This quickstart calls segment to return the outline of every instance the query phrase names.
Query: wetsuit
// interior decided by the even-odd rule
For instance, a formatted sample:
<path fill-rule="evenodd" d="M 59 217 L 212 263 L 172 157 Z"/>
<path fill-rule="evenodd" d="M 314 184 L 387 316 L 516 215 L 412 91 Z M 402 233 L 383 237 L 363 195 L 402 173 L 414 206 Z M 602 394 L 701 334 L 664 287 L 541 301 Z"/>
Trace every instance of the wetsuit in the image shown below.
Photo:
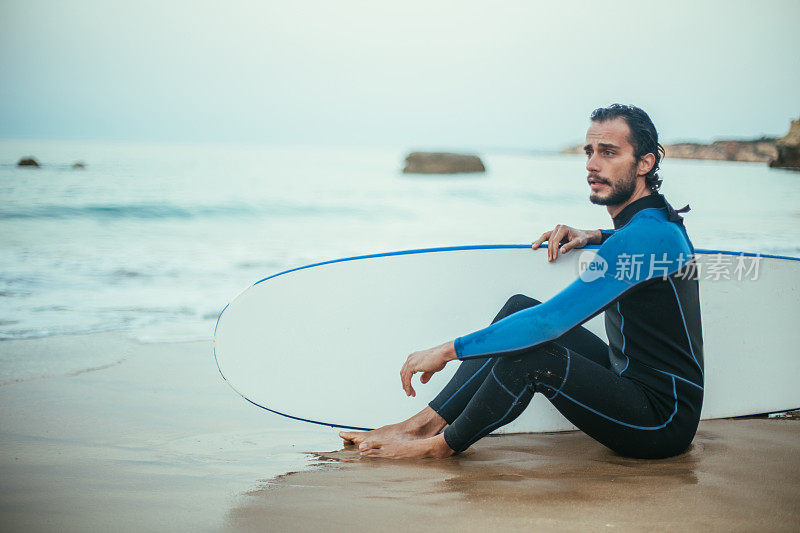
<path fill-rule="evenodd" d="M 443 436 L 452 449 L 459 453 L 485 435 L 516 418 L 527 406 L 535 392 L 542 392 L 569 421 L 601 443 L 622 455 L 645 458 L 669 457 L 685 451 L 693 439 L 699 421 L 703 395 L 703 360 L 698 283 L 693 273 L 693 248 L 680 217 L 660 194 L 652 194 L 630 203 L 613 220 L 615 230 L 603 231 L 603 241 L 589 267 L 573 283 L 544 303 L 520 294 L 510 298 L 490 326 L 455 340 L 455 349 L 461 364 L 454 377 L 429 405 L 448 422 Z M 579 325 L 603 311 L 609 345 Z"/>

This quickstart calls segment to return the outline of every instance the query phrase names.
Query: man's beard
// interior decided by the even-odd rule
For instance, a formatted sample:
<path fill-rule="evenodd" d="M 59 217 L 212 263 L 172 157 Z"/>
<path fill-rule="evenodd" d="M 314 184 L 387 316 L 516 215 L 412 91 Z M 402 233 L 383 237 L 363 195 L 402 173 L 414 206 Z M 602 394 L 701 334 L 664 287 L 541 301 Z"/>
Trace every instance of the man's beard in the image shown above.
<path fill-rule="evenodd" d="M 606 196 L 600 196 L 599 192 L 594 192 L 590 193 L 590 202 L 599 205 L 618 205 L 627 201 L 632 195 L 636 189 L 637 169 L 638 166 L 635 162 L 631 167 L 628 175 L 617 183 L 613 184 L 596 174 L 589 174 L 588 178 L 593 178 L 606 184 L 611 188 L 611 192 Z"/>

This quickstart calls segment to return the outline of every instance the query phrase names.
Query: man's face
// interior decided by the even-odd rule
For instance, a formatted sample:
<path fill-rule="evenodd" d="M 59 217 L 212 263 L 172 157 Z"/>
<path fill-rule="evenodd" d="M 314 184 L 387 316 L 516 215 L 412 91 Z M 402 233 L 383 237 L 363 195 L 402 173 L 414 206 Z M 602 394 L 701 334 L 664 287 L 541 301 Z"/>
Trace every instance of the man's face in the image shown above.
<path fill-rule="evenodd" d="M 588 172 L 587 181 L 591 189 L 590 202 L 600 205 L 619 205 L 628 200 L 634 192 L 637 182 L 638 162 L 634 155 L 634 148 L 628 141 L 630 130 L 623 118 L 616 118 L 602 122 L 592 121 L 586 135 L 585 151 L 587 156 L 586 168 Z"/>

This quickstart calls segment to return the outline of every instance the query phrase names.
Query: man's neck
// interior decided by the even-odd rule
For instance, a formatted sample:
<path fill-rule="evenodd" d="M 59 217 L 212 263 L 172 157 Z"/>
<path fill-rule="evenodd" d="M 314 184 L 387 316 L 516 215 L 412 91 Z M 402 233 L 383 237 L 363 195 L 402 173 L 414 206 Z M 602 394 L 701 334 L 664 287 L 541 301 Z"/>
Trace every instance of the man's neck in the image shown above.
<path fill-rule="evenodd" d="M 620 204 L 612 205 L 607 206 L 607 210 L 612 219 L 618 215 L 623 209 L 635 201 L 652 194 L 649 188 L 642 186 L 636 188 L 631 196 L 624 202 Z"/>

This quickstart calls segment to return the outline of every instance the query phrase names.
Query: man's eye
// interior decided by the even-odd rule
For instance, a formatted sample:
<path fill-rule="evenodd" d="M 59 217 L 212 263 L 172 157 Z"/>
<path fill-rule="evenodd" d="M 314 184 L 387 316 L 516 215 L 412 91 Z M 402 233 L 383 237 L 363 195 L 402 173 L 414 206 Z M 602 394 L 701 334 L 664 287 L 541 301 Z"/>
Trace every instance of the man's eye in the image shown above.
<path fill-rule="evenodd" d="M 613 155 L 613 151 L 609 150 L 607 150 L 603 153 L 606 155 Z"/>

